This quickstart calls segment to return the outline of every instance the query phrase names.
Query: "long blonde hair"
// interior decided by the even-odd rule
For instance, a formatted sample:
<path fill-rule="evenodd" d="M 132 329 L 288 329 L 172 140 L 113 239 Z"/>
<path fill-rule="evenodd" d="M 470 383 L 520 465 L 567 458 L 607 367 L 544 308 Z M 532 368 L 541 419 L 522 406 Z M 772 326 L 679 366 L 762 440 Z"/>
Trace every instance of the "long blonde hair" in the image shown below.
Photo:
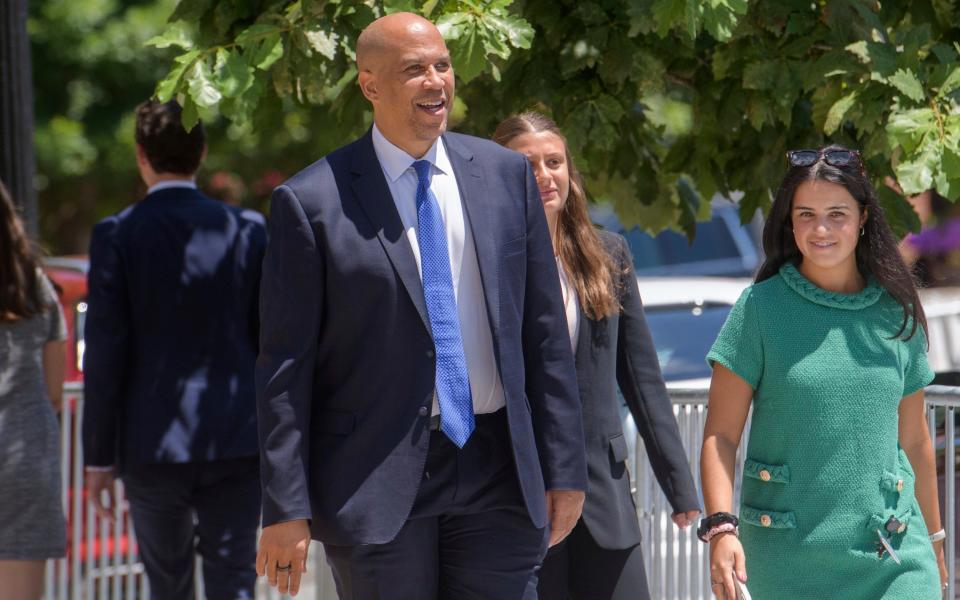
<path fill-rule="evenodd" d="M 570 181 L 570 190 L 563 209 L 559 216 L 556 242 L 560 259 L 563 266 L 577 292 L 582 310 L 590 318 L 596 320 L 617 313 L 620 308 L 615 291 L 615 269 L 614 262 L 604 248 L 589 217 L 586 196 L 580 174 L 573 161 L 566 139 L 555 122 L 541 113 L 529 111 L 508 117 L 498 125 L 493 135 L 493 141 L 505 146 L 519 136 L 530 133 L 551 132 L 563 140 Z"/>

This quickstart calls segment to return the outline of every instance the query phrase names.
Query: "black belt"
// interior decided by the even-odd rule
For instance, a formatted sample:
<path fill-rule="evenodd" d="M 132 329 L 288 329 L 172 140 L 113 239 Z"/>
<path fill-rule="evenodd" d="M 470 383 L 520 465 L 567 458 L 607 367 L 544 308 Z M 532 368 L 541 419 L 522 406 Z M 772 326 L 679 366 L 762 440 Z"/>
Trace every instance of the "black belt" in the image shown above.
<path fill-rule="evenodd" d="M 474 415 L 476 426 L 496 419 L 504 419 L 507 413 L 504 407 L 492 413 L 483 413 Z M 429 430 L 434 431 L 439 431 L 441 422 L 439 413 L 436 415 L 432 415 L 429 420 Z"/>

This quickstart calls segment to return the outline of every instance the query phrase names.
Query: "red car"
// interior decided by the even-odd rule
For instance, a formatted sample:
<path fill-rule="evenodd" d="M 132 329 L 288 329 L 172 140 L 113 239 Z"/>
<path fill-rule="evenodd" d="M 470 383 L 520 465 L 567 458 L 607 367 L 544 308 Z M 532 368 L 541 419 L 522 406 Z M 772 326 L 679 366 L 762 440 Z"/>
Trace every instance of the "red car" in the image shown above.
<path fill-rule="evenodd" d="M 67 341 L 67 360 L 65 381 L 69 384 L 83 382 L 82 363 L 84 346 L 83 335 L 83 328 L 86 314 L 87 276 L 89 261 L 86 256 L 48 258 L 44 260 L 44 269 L 57 287 L 66 320 L 68 334 Z"/>

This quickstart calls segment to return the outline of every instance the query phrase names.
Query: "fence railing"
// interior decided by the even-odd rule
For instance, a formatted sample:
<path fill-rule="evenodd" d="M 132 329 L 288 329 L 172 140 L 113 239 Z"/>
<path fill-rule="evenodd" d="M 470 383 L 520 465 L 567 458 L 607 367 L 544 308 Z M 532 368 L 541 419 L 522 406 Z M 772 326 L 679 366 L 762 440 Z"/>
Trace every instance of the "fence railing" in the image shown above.
<path fill-rule="evenodd" d="M 65 389 L 65 407 L 61 420 L 61 451 L 63 502 L 68 524 L 68 552 L 66 558 L 47 561 L 45 600 L 150 600 L 149 587 L 137 554 L 135 537 L 120 481 L 116 483 L 116 502 L 112 522 L 99 518 L 88 502 L 84 491 L 80 433 L 83 399 L 81 387 L 68 385 Z M 639 520 L 644 539 L 644 556 L 652 597 L 658 600 L 707 600 L 711 598 L 707 547 L 699 542 L 691 529 L 679 530 L 670 521 L 671 509 L 650 468 L 643 445 L 633 430 L 627 437 L 635 442 L 631 463 Z M 926 389 L 928 422 L 938 458 L 940 501 L 944 526 L 948 535 L 945 548 L 950 577 L 945 597 L 954 598 L 955 590 L 958 529 L 957 517 L 956 412 L 960 405 L 960 387 L 931 386 Z M 670 390 L 674 411 L 695 479 L 699 483 L 699 456 L 706 413 L 707 390 Z M 309 600 L 337 600 L 334 584 L 320 544 L 312 543 L 310 565 L 298 598 Z M 259 580 L 257 594 L 259 600 L 274 600 L 284 598 Z M 739 483 L 745 443 L 741 442 L 736 478 Z M 202 598 L 201 571 L 198 567 L 198 598 Z M 739 484 L 735 492 L 735 506 L 739 504 Z M 749 422 L 744 434 L 744 441 L 749 433 Z"/>

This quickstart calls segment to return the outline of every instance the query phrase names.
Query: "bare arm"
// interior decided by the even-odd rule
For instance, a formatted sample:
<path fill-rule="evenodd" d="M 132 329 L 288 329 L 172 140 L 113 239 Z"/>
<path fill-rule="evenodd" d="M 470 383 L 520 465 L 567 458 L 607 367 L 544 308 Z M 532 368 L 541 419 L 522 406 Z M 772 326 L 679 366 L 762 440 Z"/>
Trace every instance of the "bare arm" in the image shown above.
<path fill-rule="evenodd" d="M 753 389 L 744 380 L 722 365 L 715 364 L 709 394 L 708 411 L 700 460 L 702 484 L 706 513 L 733 512 L 733 491 L 736 455 L 752 399 Z"/>
<path fill-rule="evenodd" d="M 916 476 L 915 487 L 915 494 L 929 532 L 936 532 L 942 528 L 937 488 L 937 471 L 932 443 L 924 416 L 924 396 L 923 389 L 903 398 L 899 410 L 899 441 L 907 456 Z M 943 540 L 933 545 L 940 569 L 942 583 L 946 582 L 946 567 L 944 561 Z"/>
<path fill-rule="evenodd" d="M 743 431 L 753 396 L 753 390 L 748 383 L 718 362 L 714 367 L 709 394 L 708 412 L 700 461 L 701 465 L 701 477 L 706 515 L 718 512 L 733 512 L 733 493 L 737 450 Z M 735 598 L 734 573 L 742 583 L 747 579 L 743 549 L 737 537 L 730 534 L 719 534 L 710 540 L 711 572 L 711 591 L 719 598 Z"/>
<path fill-rule="evenodd" d="M 59 413 L 62 408 L 63 387 L 65 376 L 66 344 L 63 340 L 47 342 L 44 346 L 42 353 L 42 363 L 47 394 L 55 411 Z"/>

